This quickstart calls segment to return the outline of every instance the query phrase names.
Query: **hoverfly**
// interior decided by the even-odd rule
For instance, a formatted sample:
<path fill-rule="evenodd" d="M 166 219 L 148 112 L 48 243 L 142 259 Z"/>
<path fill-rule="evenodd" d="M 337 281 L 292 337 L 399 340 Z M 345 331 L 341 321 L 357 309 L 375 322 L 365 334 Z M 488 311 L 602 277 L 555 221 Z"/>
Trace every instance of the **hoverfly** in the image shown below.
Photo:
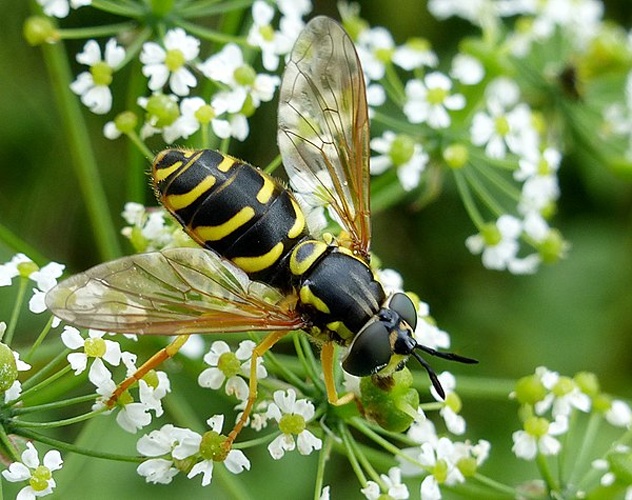
<path fill-rule="evenodd" d="M 401 292 L 388 297 L 370 267 L 369 256 L 371 234 L 369 196 L 369 126 L 364 78 L 353 43 L 340 24 L 326 17 L 316 17 L 308 23 L 297 39 L 283 75 L 278 114 L 278 145 L 291 183 L 307 192 L 303 195 L 329 208 L 344 229 L 341 237 L 310 235 L 303 212 L 292 192 L 271 177 L 248 164 L 215 151 L 170 149 L 157 154 L 152 167 L 153 182 L 158 199 L 202 248 L 180 248 L 126 257 L 96 266 L 59 284 L 46 297 L 47 306 L 55 315 L 74 325 L 121 333 L 181 335 L 176 340 L 144 364 L 135 375 L 119 386 L 109 404 L 157 363 L 175 354 L 188 335 L 250 331 L 269 332 L 254 350 L 251 363 L 250 393 L 243 415 L 227 438 L 229 447 L 245 423 L 254 404 L 257 390 L 256 360 L 290 331 L 303 330 L 320 344 L 328 401 L 340 405 L 352 397 L 338 397 L 333 376 L 335 343 L 349 349 L 341 366 L 351 375 L 389 377 L 413 355 L 427 371 L 438 394 L 445 395 L 436 375 L 417 351 L 465 363 L 476 361 L 449 353 L 442 353 L 417 343 L 412 335 L 418 321 L 413 301 Z"/>

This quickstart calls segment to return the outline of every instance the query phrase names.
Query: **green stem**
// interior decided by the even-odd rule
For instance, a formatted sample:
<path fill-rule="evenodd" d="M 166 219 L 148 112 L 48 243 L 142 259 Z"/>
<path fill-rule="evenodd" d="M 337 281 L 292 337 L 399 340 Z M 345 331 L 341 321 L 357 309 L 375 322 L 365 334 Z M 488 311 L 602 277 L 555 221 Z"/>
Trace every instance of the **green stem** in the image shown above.
<path fill-rule="evenodd" d="M 573 467 L 572 468 L 569 475 L 568 484 L 572 487 L 578 481 L 580 481 L 579 475 L 586 469 L 582 466 L 587 462 L 587 458 L 592 450 L 597 434 L 600 425 L 603 417 L 601 413 L 593 412 L 590 416 L 586 430 L 582 433 L 583 435 L 581 446 L 576 454 L 572 458 Z"/>
<path fill-rule="evenodd" d="M 476 473 L 472 478 L 481 484 L 486 486 L 493 490 L 503 494 L 507 494 L 510 498 L 517 498 L 518 494 L 515 488 L 509 486 L 494 480 L 486 476 Z M 531 498 L 541 498 L 539 497 L 533 497 L 530 495 L 520 491 L 520 497 Z"/>
<path fill-rule="evenodd" d="M 47 444 L 57 449 L 63 450 L 91 457 L 124 462 L 139 463 L 146 459 L 145 457 L 133 456 L 110 453 L 104 452 L 82 447 L 52 438 L 48 436 L 29 430 L 23 430 L 21 429 L 19 434 L 30 439 Z"/>
<path fill-rule="evenodd" d="M 38 392 L 39 390 L 48 386 L 53 382 L 57 380 L 65 375 L 73 369 L 70 365 L 66 365 L 60 370 L 43 381 L 35 385 L 24 391 L 16 401 L 20 401 L 34 393 Z"/>
<path fill-rule="evenodd" d="M 273 174 L 276 169 L 281 165 L 282 161 L 280 154 L 279 154 L 262 170 L 266 173 L 269 174 Z"/>
<path fill-rule="evenodd" d="M 483 227 L 484 223 L 483 218 L 474 201 L 473 197 L 466 180 L 463 172 L 459 170 L 453 170 L 457 188 L 465 208 L 470 218 L 479 230 Z"/>
<path fill-rule="evenodd" d="M 16 299 L 12 310 L 10 319 L 5 332 L 1 338 L 4 343 L 8 345 L 11 345 L 12 340 L 24 299 L 29 279 L 25 277 L 20 277 L 20 282 Z"/>
<path fill-rule="evenodd" d="M 352 445 L 352 441 L 347 428 L 344 423 L 340 422 L 339 425 L 339 435 L 341 436 L 348 460 L 358 479 L 362 487 L 366 487 L 367 479 L 359 463 L 355 454 L 355 449 Z"/>
<path fill-rule="evenodd" d="M 48 334 L 50 332 L 52 324 L 55 318 L 51 315 L 48 320 L 42 331 L 29 350 L 27 354 L 24 359 L 27 363 L 31 360 L 33 355 L 36 350 L 41 344 Z"/>
<path fill-rule="evenodd" d="M 324 482 L 324 476 L 327 462 L 333 446 L 333 437 L 329 434 L 325 435 L 323 445 L 318 456 L 318 463 L 314 491 L 314 500 L 319 500 L 321 496 Z"/>
<path fill-rule="evenodd" d="M 9 437 L 6 433 L 4 426 L 0 426 L 0 447 L 9 457 L 13 462 L 21 460 L 15 447 L 13 443 Z"/>
<path fill-rule="evenodd" d="M 80 396 L 50 403 L 24 407 L 17 407 L 13 408 L 12 413 L 15 415 L 24 415 L 52 409 L 56 409 L 83 403 L 88 402 L 93 402 L 97 396 L 95 393 L 91 394 Z"/>
<path fill-rule="evenodd" d="M 221 3 L 216 0 L 206 0 L 192 3 L 179 9 L 179 15 L 183 18 L 194 18 L 218 15 L 234 10 L 238 10 L 248 8 L 253 4 L 254 0 L 232 0 Z"/>
<path fill-rule="evenodd" d="M 15 253 L 22 253 L 26 255 L 41 267 L 50 261 L 46 258 L 34 248 L 23 240 L 12 231 L 0 222 L 0 240 Z"/>
<path fill-rule="evenodd" d="M 538 451 L 535 461 L 538 468 L 542 477 L 548 488 L 549 492 L 554 492 L 559 490 L 559 484 L 553 476 L 548 463 L 546 456 L 539 452 Z"/>
<path fill-rule="evenodd" d="M 179 19 L 175 22 L 178 26 L 184 29 L 188 32 L 202 39 L 223 44 L 232 42 L 241 45 L 247 45 L 246 37 L 241 36 L 229 35 L 218 31 L 207 28 Z"/>
<path fill-rule="evenodd" d="M 35 428 L 44 429 L 49 429 L 68 426 L 70 425 L 88 420 L 108 410 L 104 407 L 104 408 L 73 417 L 51 422 L 38 422 L 26 421 L 15 419 L 12 423 L 16 430 L 16 433 L 23 435 L 24 433 L 23 429 Z"/>
<path fill-rule="evenodd" d="M 119 0 L 115 1 L 111 0 L 92 0 L 91 5 L 92 7 L 106 12 L 124 17 L 130 17 L 135 18 L 143 16 L 145 13 L 144 7 L 141 7 L 142 3 L 136 3 L 125 0 Z"/>
<path fill-rule="evenodd" d="M 105 193 L 98 171 L 97 163 L 88 133 L 88 129 L 76 98 L 69 88 L 72 78 L 63 43 L 42 45 L 44 56 L 53 85 L 53 91 L 58 105 L 63 127 L 68 138 L 68 143 L 72 161 L 91 223 L 100 256 L 105 260 L 111 260 L 120 255 L 120 251 L 117 233 L 113 224 Z"/>
<path fill-rule="evenodd" d="M 474 173 L 468 170 L 469 171 L 464 172 L 468 182 L 484 205 L 497 217 L 505 213 L 501 205 L 499 205 L 480 180 Z"/>
<path fill-rule="evenodd" d="M 26 380 L 22 386 L 23 391 L 26 391 L 38 384 L 40 380 L 44 379 L 47 375 L 49 371 L 51 371 L 71 352 L 70 349 L 65 349 L 60 352 L 51 360 L 47 364 L 41 368 L 27 380 Z M 19 399 L 17 400 L 22 400 L 22 395 Z"/>
<path fill-rule="evenodd" d="M 101 26 L 85 27 L 80 28 L 60 29 L 58 30 L 62 39 L 79 39 L 96 38 L 110 36 L 115 36 L 123 32 L 132 30 L 137 26 L 135 22 L 123 22 L 125 23 L 120 23 Z"/>
<path fill-rule="evenodd" d="M 510 379 L 504 379 L 484 377 L 479 377 L 458 375 L 457 380 L 457 391 L 460 396 L 480 400 L 484 399 L 488 400 L 509 401 L 509 395 L 515 388 L 516 380 Z"/>

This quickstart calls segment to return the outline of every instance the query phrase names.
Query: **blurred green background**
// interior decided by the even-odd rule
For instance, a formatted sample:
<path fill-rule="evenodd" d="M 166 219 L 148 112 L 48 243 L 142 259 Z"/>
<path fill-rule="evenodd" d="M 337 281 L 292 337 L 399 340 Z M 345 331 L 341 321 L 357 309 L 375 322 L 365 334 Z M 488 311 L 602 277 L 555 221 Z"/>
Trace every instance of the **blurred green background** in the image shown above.
<path fill-rule="evenodd" d="M 475 368 L 433 363 L 438 372 L 445 368 L 468 377 L 486 377 L 511 380 L 532 373 L 540 364 L 569 376 L 585 369 L 597 373 L 606 392 L 632 398 L 632 248 L 631 187 L 596 164 L 579 168 L 581 157 L 566 157 L 560 173 L 562 195 L 555 223 L 572 245 L 567 259 L 552 267 L 543 267 L 536 275 L 518 277 L 483 269 L 478 256 L 472 256 L 463 245 L 466 237 L 475 232 L 450 181 L 437 201 L 418 212 L 403 205 L 375 215 L 373 248 L 386 266 L 400 270 L 408 289 L 415 290 L 429 305 L 439 325 L 451 334 L 453 348 L 481 361 Z M 100 261 L 77 184 L 40 49 L 28 46 L 21 37 L 22 24 L 28 13 L 28 3 L 1 0 L 4 23 L 0 35 L 0 117 L 0 222 L 48 259 L 64 263 L 74 273 Z M 145 485 L 132 466 L 100 460 L 87 460 L 68 454 L 65 469 L 55 477 L 60 485 L 56 498 L 175 498 L 219 498 L 229 498 L 219 468 L 212 488 L 200 489 L 199 480 L 175 479 L 177 488 Z M 484 437 L 492 442 L 492 454 L 482 473 L 514 483 L 536 475 L 533 465 L 511 458 L 511 433 L 519 428 L 515 405 L 507 400 L 489 400 L 464 396 L 463 414 L 468 422 L 467 437 L 474 441 Z M 423 2 L 408 0 L 396 3 L 375 0 L 362 2 L 362 15 L 373 25 L 388 26 L 399 44 L 413 34 L 428 37 L 440 55 L 454 53 L 458 40 L 474 29 L 458 19 L 439 23 L 427 14 Z M 252 497 L 267 498 L 269 489 L 299 499 L 311 497 L 316 458 L 288 457 L 276 464 L 262 452 L 250 457 L 255 469 L 236 478 Z M 103 118 L 85 112 L 112 216 L 122 228 L 121 209 L 128 198 L 125 186 L 128 145 L 123 140 L 112 142 L 101 137 Z M 233 143 L 230 152 L 255 164 L 267 164 L 276 154 L 274 126 L 276 103 L 268 103 L 254 118 L 249 139 L 244 144 Z M 132 454 L 131 439 L 109 419 L 101 418 L 82 437 L 87 445 L 110 451 Z M 358 497 L 357 486 L 343 460 L 338 467 L 329 467 L 326 483 L 333 485 L 333 499 L 346 487 L 346 498 Z M 46 319 L 23 315 L 15 340 L 17 347 L 28 347 Z M 629 0 L 606 2 L 606 16 L 629 28 L 632 18 Z M 8 321 L 16 289 L 0 289 L 0 320 Z M 209 393 L 188 385 L 181 394 L 217 411 Z M 63 22 L 64 26 L 91 22 L 89 9 L 82 9 Z M 335 2 L 317 2 L 315 12 L 335 15 Z M 8 261 L 15 251 L 0 243 L 0 262 Z M 78 430 L 74 428 L 58 432 L 59 439 L 72 440 Z M 78 52 L 84 42 L 67 43 L 70 54 Z M 148 188 L 145 201 L 152 199 Z M 79 72 L 73 58 L 73 72 Z M 122 238 L 121 247 L 129 250 Z"/>

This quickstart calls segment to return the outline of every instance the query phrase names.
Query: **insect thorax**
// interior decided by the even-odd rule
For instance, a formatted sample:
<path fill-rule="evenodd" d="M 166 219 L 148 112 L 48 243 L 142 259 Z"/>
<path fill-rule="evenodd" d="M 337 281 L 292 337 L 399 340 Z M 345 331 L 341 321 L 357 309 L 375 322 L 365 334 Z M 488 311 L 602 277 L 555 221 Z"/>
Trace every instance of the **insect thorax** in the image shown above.
<path fill-rule="evenodd" d="M 306 239 L 293 249 L 289 261 L 289 267 L 299 296 L 298 307 L 313 321 L 312 335 L 322 340 L 332 340 L 347 346 L 354 337 L 367 322 L 381 307 L 385 299 L 384 290 L 367 264 L 355 256 L 346 248 L 322 241 Z"/>

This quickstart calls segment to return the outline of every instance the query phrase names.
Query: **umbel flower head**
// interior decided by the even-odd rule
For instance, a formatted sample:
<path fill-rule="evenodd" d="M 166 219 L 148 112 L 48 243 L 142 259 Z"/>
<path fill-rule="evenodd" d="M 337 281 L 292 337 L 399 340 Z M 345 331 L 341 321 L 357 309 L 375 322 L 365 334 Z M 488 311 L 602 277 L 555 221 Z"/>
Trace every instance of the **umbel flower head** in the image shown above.
<path fill-rule="evenodd" d="M 7 470 L 2 471 L 2 475 L 7 481 L 14 482 L 28 481 L 28 485 L 21 489 L 17 496 L 17 500 L 31 500 L 37 497 L 45 496 L 51 494 L 56 485 L 55 481 L 52 477 L 52 472 L 61 469 L 63 462 L 61 455 L 58 450 L 50 450 L 45 455 L 41 463 L 37 451 L 31 442 L 26 442 L 27 449 L 21 454 L 21 462 L 14 462 L 10 464 Z"/>

